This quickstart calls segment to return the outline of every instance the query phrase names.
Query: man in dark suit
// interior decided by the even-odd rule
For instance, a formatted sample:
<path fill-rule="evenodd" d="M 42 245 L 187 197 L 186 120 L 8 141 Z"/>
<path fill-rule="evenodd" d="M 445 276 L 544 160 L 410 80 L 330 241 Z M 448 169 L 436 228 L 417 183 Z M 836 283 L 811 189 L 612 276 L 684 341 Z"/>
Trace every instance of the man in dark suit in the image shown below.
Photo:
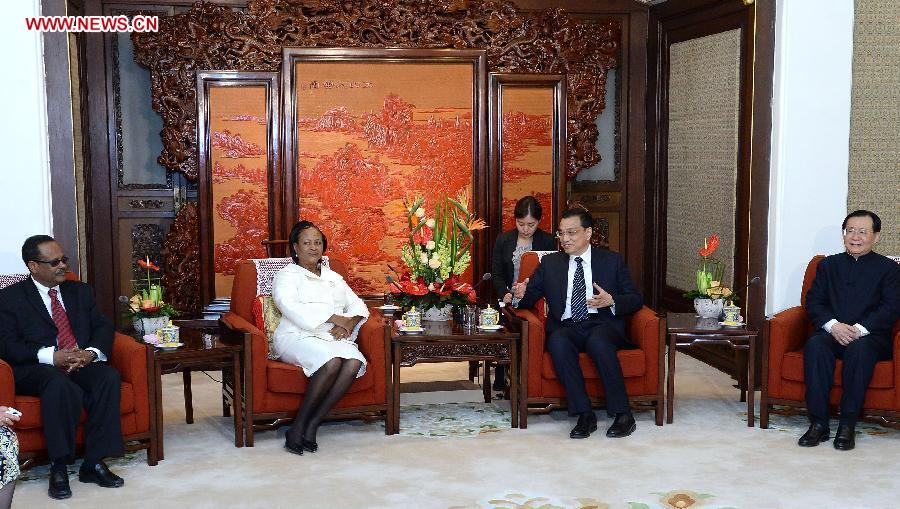
<path fill-rule="evenodd" d="M 826 257 L 817 266 L 815 278 L 806 296 L 806 312 L 815 329 L 804 347 L 804 372 L 810 427 L 797 443 L 803 447 L 812 447 L 830 438 L 829 419 L 829 400 L 837 359 L 842 359 L 840 418 L 832 446 L 839 450 L 852 450 L 855 446 L 855 424 L 864 402 L 866 392 L 878 361 L 892 359 L 892 329 L 900 314 L 900 268 L 893 260 L 872 251 L 874 245 L 880 240 L 881 220 L 874 212 L 858 209 L 847 216 L 842 225 L 845 252 Z"/>
<path fill-rule="evenodd" d="M 589 213 L 579 209 L 570 209 L 563 213 L 557 234 L 564 252 L 546 254 L 532 277 L 514 285 L 513 296 L 518 299 L 517 307 L 530 308 L 542 297 L 546 298 L 549 309 L 546 325 L 546 347 L 552 357 L 556 373 L 564 385 L 570 414 L 578 415 L 577 423 L 570 433 L 570 438 L 587 438 L 597 427 L 597 421 L 588 396 L 578 358 L 580 352 L 585 352 L 591 357 L 604 384 L 608 415 L 615 418 L 606 433 L 608 437 L 626 437 L 637 428 L 628 403 L 622 371 L 616 351 L 623 348 L 634 348 L 625 337 L 624 316 L 638 311 L 642 306 L 642 299 L 622 259 L 618 254 L 590 246 L 593 222 Z"/>
<path fill-rule="evenodd" d="M 0 340 L 4 345 L 3 359 L 12 366 L 16 393 L 40 397 L 42 422 L 51 466 L 49 496 L 60 500 L 71 496 L 66 465 L 74 461 L 76 431 L 83 408 L 88 413 L 85 425 L 85 459 L 79 471 L 79 480 L 107 487 L 121 487 L 125 481 L 108 470 L 102 459 L 109 456 L 120 456 L 123 452 L 120 416 L 120 377 L 118 372 L 106 362 L 111 354 L 114 332 L 113 324 L 98 309 L 92 289 L 87 284 L 66 280 L 67 258 L 53 238 L 43 234 L 27 238 L 22 248 L 22 257 L 32 276 L 0 291 Z"/>

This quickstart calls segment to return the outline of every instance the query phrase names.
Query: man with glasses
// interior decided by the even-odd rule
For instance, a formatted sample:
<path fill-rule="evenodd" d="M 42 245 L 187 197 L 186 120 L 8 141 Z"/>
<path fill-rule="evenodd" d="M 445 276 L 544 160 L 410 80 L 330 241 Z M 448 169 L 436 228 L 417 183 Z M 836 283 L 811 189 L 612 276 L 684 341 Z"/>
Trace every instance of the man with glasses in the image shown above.
<path fill-rule="evenodd" d="M 121 487 L 125 481 L 108 470 L 102 459 L 109 456 L 122 456 L 123 449 L 120 415 L 120 374 L 106 362 L 112 350 L 114 326 L 98 309 L 92 288 L 86 284 L 66 279 L 68 259 L 52 236 L 38 235 L 27 239 L 22 247 L 22 258 L 29 270 L 31 277 L 0 291 L 0 339 L 5 351 L 2 359 L 12 366 L 16 393 L 40 397 L 41 416 L 51 467 L 48 493 L 52 498 L 63 499 L 71 496 L 66 466 L 74 461 L 76 432 L 83 409 L 88 413 L 84 426 L 84 461 L 79 471 L 79 481 L 107 487 Z"/>
<path fill-rule="evenodd" d="M 875 213 L 859 209 L 847 215 L 842 225 L 845 252 L 827 257 L 818 264 L 815 278 L 806 296 L 806 312 L 815 329 L 804 348 L 804 372 L 806 387 L 806 402 L 811 425 L 797 443 L 803 447 L 813 447 L 830 438 L 829 419 L 829 399 L 837 359 L 842 359 L 840 414 L 838 428 L 832 444 L 836 450 L 851 450 L 855 447 L 854 428 L 877 362 L 892 358 L 892 328 L 900 315 L 900 266 L 890 259 L 871 250 L 880 239 L 881 220 Z"/>
<path fill-rule="evenodd" d="M 628 402 L 622 370 L 616 353 L 618 349 L 635 347 L 626 339 L 624 316 L 638 311 L 642 306 L 642 299 L 622 258 L 616 253 L 591 246 L 590 241 L 593 231 L 593 221 L 589 213 L 580 209 L 570 209 L 563 213 L 557 234 L 564 252 L 545 255 L 532 277 L 513 286 L 516 307 L 530 308 L 543 296 L 546 300 L 549 310 L 546 323 L 546 347 L 553 360 L 555 371 L 565 388 L 569 414 L 578 416 L 577 425 L 569 432 L 572 439 L 588 438 L 597 428 L 597 420 L 592 408 L 579 362 L 579 352 L 586 352 L 594 363 L 601 378 L 606 394 L 607 414 L 615 419 L 605 434 L 609 437 L 624 437 L 630 435 L 636 427 Z"/>

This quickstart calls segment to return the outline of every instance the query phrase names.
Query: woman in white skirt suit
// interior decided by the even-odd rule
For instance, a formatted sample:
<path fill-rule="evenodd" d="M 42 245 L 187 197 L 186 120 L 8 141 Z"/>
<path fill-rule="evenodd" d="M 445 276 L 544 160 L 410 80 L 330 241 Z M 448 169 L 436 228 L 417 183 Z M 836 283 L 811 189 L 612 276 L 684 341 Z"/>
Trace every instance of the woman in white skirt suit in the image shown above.
<path fill-rule="evenodd" d="M 309 381 L 303 400 L 292 425 L 286 433 L 285 449 L 296 454 L 317 451 L 316 432 L 322 420 L 347 391 L 356 378 L 363 376 L 366 369 L 366 360 L 355 343 L 361 325 L 369 315 L 368 307 L 349 287 L 341 276 L 320 263 L 328 243 L 321 231 L 309 221 L 300 221 L 293 228 L 289 237 L 294 263 L 280 270 L 273 279 L 273 299 L 283 317 L 274 334 L 274 348 L 281 361 L 293 364 L 302 368 Z"/>

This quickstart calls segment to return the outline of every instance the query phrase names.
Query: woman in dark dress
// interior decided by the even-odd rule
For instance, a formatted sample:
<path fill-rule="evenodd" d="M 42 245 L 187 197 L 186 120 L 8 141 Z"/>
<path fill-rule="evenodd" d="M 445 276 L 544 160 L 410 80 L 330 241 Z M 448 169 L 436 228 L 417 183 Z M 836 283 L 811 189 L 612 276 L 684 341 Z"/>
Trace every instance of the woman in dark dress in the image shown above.
<path fill-rule="evenodd" d="M 492 284 L 498 300 L 509 303 L 512 297 L 509 289 L 518 279 L 521 256 L 528 251 L 554 251 L 558 249 L 556 239 L 551 235 L 538 227 L 542 214 L 541 204 L 532 196 L 526 196 L 517 201 L 514 211 L 516 228 L 505 232 L 497 237 L 493 251 L 492 260 Z M 505 391 L 505 366 L 498 366 L 495 371 L 494 390 L 499 391 Z"/>

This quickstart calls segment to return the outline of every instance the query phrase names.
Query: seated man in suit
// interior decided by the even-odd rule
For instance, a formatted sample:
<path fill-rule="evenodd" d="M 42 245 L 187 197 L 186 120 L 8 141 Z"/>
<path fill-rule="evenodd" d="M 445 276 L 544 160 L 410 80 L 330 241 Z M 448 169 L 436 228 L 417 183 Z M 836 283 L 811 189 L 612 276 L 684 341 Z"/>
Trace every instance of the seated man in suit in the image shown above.
<path fill-rule="evenodd" d="M 85 427 L 85 459 L 79 471 L 79 480 L 107 487 L 121 487 L 125 482 L 110 471 L 102 461 L 103 457 L 123 455 L 123 444 L 120 419 L 120 377 L 118 372 L 106 362 L 112 350 L 114 331 L 112 323 L 98 310 L 92 288 L 84 283 L 66 280 L 67 258 L 53 237 L 38 235 L 27 239 L 22 247 L 22 257 L 32 276 L 0 291 L 0 339 L 4 344 L 3 360 L 12 366 L 17 394 L 37 396 L 41 399 L 41 415 L 49 457 L 52 462 L 48 494 L 59 500 L 71 496 L 66 465 L 74 461 L 76 432 L 83 409 L 88 412 Z"/>
<path fill-rule="evenodd" d="M 893 349 L 891 331 L 900 314 L 900 266 L 892 260 L 871 250 L 880 239 L 881 220 L 874 212 L 858 209 L 847 216 L 842 225 L 845 252 L 829 256 L 818 264 L 815 278 L 806 296 L 806 311 L 815 329 L 804 348 L 804 374 L 806 386 L 806 402 L 811 425 L 798 442 L 801 447 L 812 447 L 830 438 L 829 419 L 829 399 L 837 358 L 844 360 L 841 378 L 842 389 L 839 424 L 833 443 L 835 450 L 850 450 L 855 447 L 854 428 L 877 362 L 891 359 Z"/>
<path fill-rule="evenodd" d="M 569 413 L 578 415 L 577 423 L 570 433 L 570 438 L 586 438 L 597 429 L 597 421 L 588 396 L 578 358 L 580 352 L 586 352 L 593 360 L 604 385 L 608 415 L 615 420 L 605 434 L 609 437 L 624 437 L 630 435 L 636 427 L 628 402 L 621 366 L 616 353 L 618 349 L 632 347 L 625 337 L 624 316 L 638 311 L 642 306 L 642 298 L 632 281 L 628 270 L 619 254 L 590 246 L 593 221 L 588 211 L 572 209 L 563 212 L 557 233 L 564 251 L 545 255 L 532 277 L 513 286 L 513 297 L 519 300 L 516 307 L 530 308 L 543 296 L 550 307 L 546 323 L 546 346 L 553 360 L 555 371 L 565 387 Z"/>

